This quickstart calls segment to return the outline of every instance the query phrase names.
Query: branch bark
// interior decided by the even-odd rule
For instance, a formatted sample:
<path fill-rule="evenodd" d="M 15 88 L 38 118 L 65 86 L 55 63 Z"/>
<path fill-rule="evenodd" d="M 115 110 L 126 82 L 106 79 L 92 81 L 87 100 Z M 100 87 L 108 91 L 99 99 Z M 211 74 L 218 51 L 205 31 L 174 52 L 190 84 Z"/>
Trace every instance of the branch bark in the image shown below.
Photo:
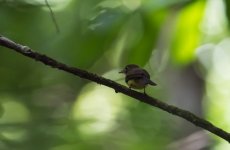
<path fill-rule="evenodd" d="M 56 68 L 75 75 L 80 77 L 81 78 L 89 80 L 106 86 L 111 88 L 115 90 L 116 94 L 117 93 L 119 92 L 131 97 L 134 98 L 134 99 L 158 108 L 169 113 L 180 117 L 192 123 L 197 126 L 202 128 L 212 133 L 229 142 L 230 142 L 230 133 L 227 132 L 217 127 L 210 122 L 197 116 L 190 112 L 179 108 L 172 105 L 167 104 L 154 98 L 139 92 L 130 89 L 111 80 L 104 78 L 93 73 L 91 73 L 81 69 L 73 67 L 70 67 L 51 58 L 47 56 L 34 51 L 30 48 L 17 43 L 5 37 L 0 35 L 0 45 L 15 51 L 23 55 L 31 58 L 35 60 L 43 63 L 51 67 Z"/>

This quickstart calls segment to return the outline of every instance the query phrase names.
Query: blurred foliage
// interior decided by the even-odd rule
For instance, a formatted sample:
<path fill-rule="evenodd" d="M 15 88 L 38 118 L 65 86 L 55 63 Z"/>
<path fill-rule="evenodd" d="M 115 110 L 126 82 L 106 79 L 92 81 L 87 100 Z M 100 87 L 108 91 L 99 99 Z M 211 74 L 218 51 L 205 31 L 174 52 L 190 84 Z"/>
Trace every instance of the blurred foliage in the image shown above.
<path fill-rule="evenodd" d="M 229 131 L 229 116 L 228 118 L 230 71 L 226 66 L 230 66 L 229 41 L 228 36 L 229 30 L 230 4 L 228 0 L 90 0 L 48 0 L 54 12 L 57 23 L 60 28 L 60 33 L 56 32 L 54 23 L 44 0 L 0 0 L 0 34 L 67 64 L 91 71 L 117 81 L 124 77 L 117 73 L 120 68 L 131 62 L 147 68 L 160 86 L 154 89 L 148 87 L 147 91 L 152 96 L 162 99 L 168 99 L 163 72 L 167 66 L 172 66 L 177 69 L 182 69 L 195 64 L 206 83 L 206 87 L 204 111 L 207 118 L 225 129 Z M 173 134 L 178 131 L 175 119 L 161 111 L 116 93 L 107 87 L 92 84 L 61 71 L 50 68 L 0 46 L 0 149 L 5 150 L 74 150 L 78 149 L 83 150 L 97 149 L 110 150 L 164 150 L 174 141 Z M 212 148 L 218 150 L 224 150 L 230 147 L 222 140 L 216 138 Z"/>
<path fill-rule="evenodd" d="M 205 5 L 205 1 L 198 1 L 185 8 L 184 8 L 180 14 L 179 13 L 177 24 L 175 28 L 175 35 L 172 44 L 172 58 L 174 62 L 180 65 L 186 65 L 191 62 L 194 58 L 196 47 L 200 44 L 200 42 L 202 34 L 199 28 L 200 25 L 204 15 Z"/>

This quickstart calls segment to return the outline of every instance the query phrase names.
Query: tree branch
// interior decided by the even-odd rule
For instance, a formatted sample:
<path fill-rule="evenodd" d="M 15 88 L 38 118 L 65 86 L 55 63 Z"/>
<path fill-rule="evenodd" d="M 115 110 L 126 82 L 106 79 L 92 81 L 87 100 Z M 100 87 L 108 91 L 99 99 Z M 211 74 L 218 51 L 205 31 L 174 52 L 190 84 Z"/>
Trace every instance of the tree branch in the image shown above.
<path fill-rule="evenodd" d="M 102 77 L 97 75 L 75 67 L 70 67 L 51 58 L 37 52 L 35 52 L 31 49 L 29 47 L 18 44 L 11 40 L 7 38 L 0 35 L 0 45 L 4 47 L 6 47 L 15 51 L 23 55 L 31 58 L 37 61 L 44 63 L 44 64 L 75 75 L 80 77 L 106 86 L 111 88 L 115 90 L 116 93 L 120 92 L 142 102 L 161 109 L 167 112 L 185 119 L 186 120 L 192 123 L 197 126 L 202 128 L 212 133 L 229 142 L 230 142 L 230 133 L 227 132 L 217 127 L 208 121 L 201 118 L 197 116 L 190 112 L 165 103 L 154 98 L 139 92 L 130 89 L 111 80 Z"/>

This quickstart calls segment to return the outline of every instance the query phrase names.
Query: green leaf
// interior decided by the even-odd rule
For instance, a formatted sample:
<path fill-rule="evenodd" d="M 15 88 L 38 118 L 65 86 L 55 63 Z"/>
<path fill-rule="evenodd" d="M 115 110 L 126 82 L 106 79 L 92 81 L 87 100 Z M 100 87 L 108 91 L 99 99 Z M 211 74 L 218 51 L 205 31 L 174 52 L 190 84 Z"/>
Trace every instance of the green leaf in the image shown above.
<path fill-rule="evenodd" d="M 205 1 L 198 1 L 194 3 L 193 3 L 185 8 L 181 11 L 179 17 L 178 15 L 178 20 L 176 26 L 174 38 L 172 42 L 171 55 L 173 63 L 177 65 L 187 65 L 193 61 L 194 59 L 194 53 L 196 49 L 196 48 L 199 44 L 202 36 L 200 31 L 199 28 L 204 15 L 205 5 Z"/>
<path fill-rule="evenodd" d="M 124 64 L 134 63 L 143 66 L 146 64 L 151 56 L 153 50 L 156 42 L 157 40 L 158 34 L 160 30 L 161 25 L 164 19 L 165 13 L 166 15 L 165 11 L 156 11 L 149 14 L 144 11 L 138 11 L 136 14 L 131 16 L 128 24 L 126 28 L 127 28 L 128 39 L 126 45 L 127 45 L 123 55 L 123 59 L 121 60 L 125 60 Z"/>
<path fill-rule="evenodd" d="M 229 23 L 230 20 L 230 1 L 228 0 L 223 1 L 225 2 L 225 8 L 226 14 L 228 21 Z M 230 27 L 230 25 L 228 22 L 228 27 Z"/>

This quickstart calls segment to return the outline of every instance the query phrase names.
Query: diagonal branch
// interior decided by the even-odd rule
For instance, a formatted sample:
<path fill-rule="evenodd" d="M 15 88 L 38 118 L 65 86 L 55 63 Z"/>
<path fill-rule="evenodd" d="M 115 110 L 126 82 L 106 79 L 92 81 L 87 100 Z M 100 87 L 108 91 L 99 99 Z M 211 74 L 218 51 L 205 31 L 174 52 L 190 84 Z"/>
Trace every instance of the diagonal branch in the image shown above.
<path fill-rule="evenodd" d="M 139 92 L 130 89 L 111 80 L 102 77 L 97 75 L 75 67 L 70 67 L 51 58 L 47 56 L 34 51 L 28 47 L 20 44 L 18 44 L 11 40 L 7 38 L 0 35 L 0 45 L 4 47 L 6 47 L 15 51 L 23 55 L 31 58 L 37 61 L 44 63 L 44 64 L 75 75 L 80 77 L 106 86 L 111 88 L 115 90 L 116 93 L 120 92 L 142 102 L 161 109 L 167 112 L 180 117 L 192 123 L 197 126 L 202 128 L 212 133 L 229 142 L 230 142 L 230 133 L 227 132 L 217 127 L 208 121 L 201 118 L 188 111 L 181 109 L 171 105 L 169 105 L 154 98 Z"/>

